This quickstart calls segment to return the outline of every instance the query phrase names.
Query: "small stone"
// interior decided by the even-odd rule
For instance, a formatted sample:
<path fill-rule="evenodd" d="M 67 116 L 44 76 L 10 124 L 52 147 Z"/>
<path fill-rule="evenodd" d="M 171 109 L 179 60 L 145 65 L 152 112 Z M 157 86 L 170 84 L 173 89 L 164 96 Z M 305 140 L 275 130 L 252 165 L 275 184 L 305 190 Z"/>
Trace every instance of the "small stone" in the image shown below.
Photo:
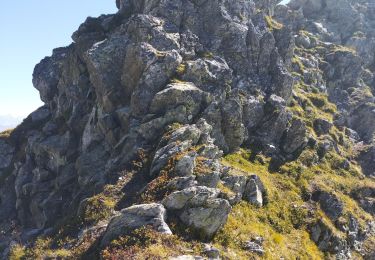
<path fill-rule="evenodd" d="M 182 255 L 180 256 L 174 257 L 170 257 L 167 259 L 172 260 L 204 260 L 204 258 L 200 256 L 186 255 Z"/>
<path fill-rule="evenodd" d="M 251 241 L 247 241 L 244 245 L 243 247 L 244 249 L 249 251 L 252 252 L 256 253 L 262 256 L 263 255 L 265 254 L 264 248 L 260 245 L 255 242 Z"/>
<path fill-rule="evenodd" d="M 204 254 L 208 257 L 209 257 L 210 260 L 215 260 L 220 259 L 220 251 L 216 248 L 209 244 L 205 244 L 203 251 Z"/>

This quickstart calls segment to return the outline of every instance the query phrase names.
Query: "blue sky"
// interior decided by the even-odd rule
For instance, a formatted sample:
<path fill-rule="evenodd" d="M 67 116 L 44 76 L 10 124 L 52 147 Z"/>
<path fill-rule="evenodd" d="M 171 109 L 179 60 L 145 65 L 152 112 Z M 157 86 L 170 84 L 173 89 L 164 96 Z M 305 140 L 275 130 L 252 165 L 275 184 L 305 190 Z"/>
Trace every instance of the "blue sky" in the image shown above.
<path fill-rule="evenodd" d="M 115 0 L 66 0 L 62 1 L 54 0 L 24 0 L 20 1 L 12 0 L 0 0 L 0 33 L 1 37 L 0 44 L 0 116 L 5 115 L 12 115 L 16 117 L 25 117 L 34 110 L 42 105 L 38 92 L 32 87 L 32 74 L 34 66 L 44 57 L 51 55 L 53 48 L 69 45 L 71 42 L 71 35 L 86 18 L 88 16 L 98 16 L 104 13 L 113 13 L 117 11 L 115 4 Z"/>

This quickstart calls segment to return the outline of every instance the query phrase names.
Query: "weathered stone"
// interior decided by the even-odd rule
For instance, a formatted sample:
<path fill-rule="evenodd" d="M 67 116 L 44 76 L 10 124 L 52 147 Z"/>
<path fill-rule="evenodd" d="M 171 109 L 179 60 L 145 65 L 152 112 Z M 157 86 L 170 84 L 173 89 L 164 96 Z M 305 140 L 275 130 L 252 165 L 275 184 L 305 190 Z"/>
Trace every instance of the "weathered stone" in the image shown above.
<path fill-rule="evenodd" d="M 228 188 L 235 193 L 235 195 L 228 198 L 229 201 L 232 205 L 237 203 L 240 202 L 243 196 L 248 179 L 246 176 L 242 175 L 229 175 L 223 177 L 222 180 L 223 185 Z"/>
<path fill-rule="evenodd" d="M 231 208 L 229 202 L 223 199 L 217 198 L 221 191 L 203 186 L 198 186 L 175 192 L 166 197 L 163 201 L 163 205 L 169 210 L 173 210 L 178 212 L 179 219 L 186 225 L 194 229 L 201 231 L 204 237 L 211 238 L 226 221 Z"/>
<path fill-rule="evenodd" d="M 314 129 L 317 134 L 320 135 L 328 134 L 332 127 L 333 126 L 332 123 L 325 119 L 317 118 L 319 119 L 314 120 Z"/>
<path fill-rule="evenodd" d="M 204 258 L 200 256 L 184 255 L 180 255 L 182 256 L 170 257 L 169 256 L 168 260 L 203 260 Z"/>
<path fill-rule="evenodd" d="M 154 176 L 158 174 L 160 170 L 164 167 L 173 156 L 185 151 L 191 147 L 193 142 L 189 141 L 184 141 L 180 143 L 177 142 L 173 142 L 162 148 L 157 151 L 155 155 L 154 159 L 152 163 L 150 174 Z"/>
<path fill-rule="evenodd" d="M 0 139 L 0 171 L 9 167 L 12 161 L 15 149 L 14 147 L 10 145 L 5 141 Z"/>
<path fill-rule="evenodd" d="M 184 105 L 187 109 L 190 118 L 194 118 L 207 103 L 208 99 L 208 95 L 199 89 L 191 83 L 175 83 L 167 86 L 166 89 L 156 94 L 151 104 L 150 109 L 151 113 L 159 114 L 164 112 L 170 109 L 180 105 Z"/>
<path fill-rule="evenodd" d="M 311 239 L 318 245 L 319 249 L 323 251 L 324 252 L 328 252 L 336 254 L 341 252 L 345 252 L 347 249 L 347 245 L 345 239 L 335 234 L 335 232 L 326 224 L 321 220 L 318 220 L 318 221 L 315 225 L 311 227 Z"/>
<path fill-rule="evenodd" d="M 342 202 L 333 194 L 323 191 L 316 191 L 313 195 L 312 199 L 319 202 L 322 209 L 326 214 L 328 217 L 334 221 L 338 219 L 341 215 L 343 212 L 343 208 L 344 206 Z"/>
<path fill-rule="evenodd" d="M 260 100 L 253 96 L 249 96 L 247 100 L 245 100 L 243 109 L 243 113 L 244 123 L 248 130 L 249 131 L 251 131 L 260 124 L 262 119 L 264 116 L 264 102 Z"/>
<path fill-rule="evenodd" d="M 373 215 L 375 215 L 375 189 L 370 187 L 364 187 L 353 191 L 353 196 L 358 202 L 361 207 L 366 211 Z"/>
<path fill-rule="evenodd" d="M 198 183 L 196 180 L 196 176 L 192 175 L 193 176 L 185 177 L 176 177 L 174 178 L 170 181 L 169 182 L 167 186 L 172 189 L 175 190 L 181 190 L 189 188 L 198 185 Z"/>
<path fill-rule="evenodd" d="M 243 195 L 243 199 L 257 206 L 263 206 L 263 194 L 265 190 L 264 186 L 260 179 L 257 175 L 252 175 L 248 180 L 245 187 Z"/>
<path fill-rule="evenodd" d="M 154 230 L 164 234 L 173 234 L 165 222 L 166 216 L 166 211 L 162 204 L 150 204 L 136 205 L 122 210 L 117 216 L 113 217 L 109 223 L 107 228 L 101 241 L 101 246 L 105 246 L 109 244 L 112 240 L 122 235 L 125 235 L 136 229 L 149 226 L 153 228 Z"/>
<path fill-rule="evenodd" d="M 217 259 L 220 259 L 220 251 L 216 248 L 213 246 L 209 244 L 205 244 L 203 252 L 207 257 L 210 257 L 208 258 L 213 260 Z"/>
<path fill-rule="evenodd" d="M 76 212 L 78 205 L 88 197 L 102 191 L 104 186 L 117 180 L 119 173 L 131 172 L 120 178 L 121 182 L 133 176 L 129 186 L 124 187 L 126 206 L 129 199 L 164 169 L 173 176 L 165 186 L 173 192 L 162 200 L 170 212 L 184 224 L 210 238 L 225 222 L 232 205 L 243 199 L 260 206 L 267 202 L 267 193 L 258 178 L 223 168 L 219 162 L 223 154 L 246 148 L 272 158 L 270 169 L 297 158 L 306 147 L 306 137 L 312 126 L 319 137 L 310 137 L 309 147 L 317 151 L 306 166 L 317 164 L 329 153 L 346 154 L 348 146 L 361 151 L 357 159 L 366 177 L 374 175 L 373 145 L 375 129 L 374 112 L 374 21 L 375 9 L 369 1 L 335 0 L 292 0 L 288 6 L 279 6 L 279 0 L 184 1 L 180 0 L 117 0 L 118 13 L 87 19 L 72 36 L 74 42 L 69 47 L 54 50 L 52 56 L 44 59 L 35 69 L 33 82 L 46 105 L 34 112 L 7 138 L 0 139 L 0 229 L 7 228 L 0 236 L 0 251 L 9 251 L 9 241 L 18 239 L 18 229 L 22 238 L 53 235 L 50 230 L 66 216 Z M 360 249 L 363 238 L 372 232 L 360 229 L 359 221 L 349 215 L 348 223 L 342 223 L 343 203 L 334 194 L 312 193 L 322 209 L 341 231 L 346 231 L 342 239 L 329 224 L 312 224 L 312 237 L 323 251 L 334 253 L 339 260 L 348 257 L 351 249 L 364 254 Z M 131 232 L 135 223 L 163 228 L 165 212 L 158 203 L 153 209 L 146 209 L 149 205 L 134 206 L 137 210 L 126 209 L 113 219 L 105 236 L 116 230 Z M 331 125 L 318 120 L 311 124 L 310 114 L 326 118 L 336 110 L 321 97 L 326 94 L 338 109 L 334 122 L 339 132 L 348 127 L 356 132 L 345 131 L 351 140 L 340 134 L 329 135 Z M 363 191 L 353 196 L 362 208 L 372 214 L 373 195 Z M 247 249 L 262 252 L 260 242 L 250 241 Z M 355 163 L 348 160 L 337 166 L 342 170 L 350 170 Z M 228 194 L 208 187 L 217 187 L 220 178 Z M 16 219 L 20 225 L 17 230 L 7 224 Z M 124 223 L 128 228 L 116 228 L 115 223 Z M 151 175 L 143 176 L 143 170 L 150 170 Z M 173 130 L 179 124 L 184 125 Z"/>
<path fill-rule="evenodd" d="M 57 93 L 57 87 L 62 71 L 62 63 L 64 59 L 67 55 L 69 48 L 61 48 L 53 50 L 53 55 L 42 60 L 35 68 L 33 74 L 33 84 L 36 89 L 40 92 L 41 99 L 45 102 L 50 102 Z"/>
<path fill-rule="evenodd" d="M 186 62 L 184 69 L 182 73 L 182 79 L 189 82 L 193 82 L 197 86 L 198 86 L 203 90 L 213 94 L 214 95 L 221 97 L 226 89 L 228 84 L 231 80 L 232 76 L 232 71 L 229 67 L 224 60 L 216 58 L 204 59 L 199 59 Z"/>
<path fill-rule="evenodd" d="M 263 249 L 262 245 L 259 244 L 255 242 L 251 241 L 247 241 L 244 245 L 243 247 L 244 249 L 249 251 L 252 252 L 256 253 L 262 256 L 263 255 L 265 254 L 265 250 Z"/>
<path fill-rule="evenodd" d="M 186 155 L 180 159 L 177 163 L 175 167 L 175 171 L 177 176 L 189 176 L 193 175 L 195 166 L 196 166 L 196 156 L 198 156 L 194 153 L 192 154 L 190 154 Z"/>
<path fill-rule="evenodd" d="M 291 154 L 301 151 L 306 147 L 307 143 L 307 131 L 305 123 L 301 120 L 299 119 L 296 119 L 292 120 L 290 128 L 286 131 L 285 136 L 282 142 L 283 143 L 282 147 L 283 151 L 287 154 Z"/>
<path fill-rule="evenodd" d="M 246 137 L 245 127 L 242 122 L 242 107 L 239 99 L 235 97 L 232 98 L 223 103 L 222 112 L 222 119 L 225 123 L 223 126 L 223 130 L 225 138 L 226 143 L 228 147 L 229 151 L 233 151 L 239 147 L 244 141 Z"/>
<path fill-rule="evenodd" d="M 310 38 L 308 36 L 304 35 L 299 35 L 295 37 L 296 41 L 296 45 L 301 47 L 308 48 L 310 47 L 311 41 L 310 43 Z"/>
<path fill-rule="evenodd" d="M 250 134 L 250 141 L 256 143 L 260 143 L 267 151 L 267 147 L 271 146 L 276 148 L 280 142 L 284 132 L 287 128 L 288 124 L 291 119 L 291 114 L 286 111 L 286 104 L 284 99 L 280 97 L 275 95 L 271 95 L 267 101 L 264 106 L 265 115 L 260 123 L 256 129 L 255 134 Z"/>
<path fill-rule="evenodd" d="M 203 202 L 208 199 L 213 199 L 217 198 L 220 192 L 219 190 L 205 187 L 203 186 L 196 186 L 198 187 L 193 187 L 180 191 L 175 192 L 168 196 L 163 200 L 163 204 L 167 209 L 174 210 L 180 210 L 184 208 L 186 204 L 192 200 L 194 198 L 195 201 L 199 201 Z"/>
<path fill-rule="evenodd" d="M 220 172 L 214 171 L 210 171 L 206 173 L 197 173 L 197 178 L 196 178 L 199 185 L 204 186 L 206 186 L 212 188 L 216 188 L 220 180 Z"/>

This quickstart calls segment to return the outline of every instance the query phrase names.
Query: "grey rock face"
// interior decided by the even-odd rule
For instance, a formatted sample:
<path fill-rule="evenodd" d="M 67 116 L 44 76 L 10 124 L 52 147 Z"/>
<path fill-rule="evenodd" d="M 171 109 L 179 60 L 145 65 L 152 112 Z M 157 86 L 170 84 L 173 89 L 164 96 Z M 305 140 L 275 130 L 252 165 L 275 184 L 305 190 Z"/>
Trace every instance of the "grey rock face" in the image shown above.
<path fill-rule="evenodd" d="M 201 130 L 198 124 L 193 125 L 187 125 L 180 128 L 174 131 L 169 137 L 166 144 L 157 151 L 154 157 L 151 167 L 151 175 L 155 175 L 167 164 L 168 160 L 179 153 L 186 151 L 191 147 L 199 142 L 201 137 L 207 130 L 203 129 Z M 182 170 L 179 164 L 177 170 Z M 183 161 L 180 163 L 182 164 L 185 162 Z M 190 165 L 191 168 L 194 165 Z"/>
<path fill-rule="evenodd" d="M 293 13 L 298 13 L 301 15 L 296 25 L 300 28 L 305 27 L 311 34 L 310 39 L 314 38 L 319 41 L 326 42 L 325 48 L 338 44 L 346 46 L 345 48 L 337 48 L 327 52 L 323 53 L 324 61 L 320 66 L 323 71 L 330 100 L 336 104 L 343 115 L 345 125 L 353 129 L 358 132 L 362 140 L 368 143 L 373 142 L 374 129 L 375 125 L 373 121 L 373 90 L 371 94 L 365 88 L 372 88 L 374 82 L 373 80 L 374 70 L 372 66 L 374 59 L 373 51 L 374 47 L 374 21 L 372 16 L 373 4 L 368 1 L 363 1 L 355 2 L 346 0 L 334 1 L 307 1 L 293 0 L 289 5 Z"/>
<path fill-rule="evenodd" d="M 166 216 L 166 211 L 163 205 L 154 203 L 150 204 L 137 205 L 121 210 L 118 216 L 113 217 L 109 223 L 107 228 L 101 241 L 101 246 L 105 246 L 109 244 L 112 240 L 122 235 L 125 235 L 129 233 L 134 230 L 142 227 L 151 226 L 154 230 L 164 234 L 173 234 L 165 222 Z"/>
<path fill-rule="evenodd" d="M 366 143 L 372 143 L 374 139 L 375 133 L 375 111 L 374 98 L 363 98 L 351 112 L 350 116 L 348 119 L 348 125 L 355 129 L 361 137 Z"/>
<path fill-rule="evenodd" d="M 15 150 L 15 148 L 7 143 L 6 141 L 0 139 L 0 172 L 5 169 L 9 167 L 12 161 Z"/>
<path fill-rule="evenodd" d="M 366 151 L 363 151 L 360 155 L 358 159 L 363 171 L 365 175 L 370 176 L 375 176 L 375 147 L 373 146 Z"/>
<path fill-rule="evenodd" d="M 63 61 L 67 55 L 67 48 L 55 49 L 52 57 L 48 57 L 44 59 L 35 67 L 33 75 L 33 83 L 35 87 L 40 93 L 42 101 L 46 102 L 50 102 L 53 98 L 57 91 L 57 87 L 62 71 L 62 67 Z"/>
<path fill-rule="evenodd" d="M 188 82 L 192 82 L 206 91 L 210 93 L 214 93 L 220 97 L 223 95 L 232 79 L 232 71 L 228 65 L 224 60 L 215 57 L 211 58 L 207 58 L 188 61 L 184 64 L 184 70 L 182 73 L 182 79 Z"/>
<path fill-rule="evenodd" d="M 191 141 L 185 141 L 181 143 L 175 142 L 171 143 L 157 151 L 154 158 L 151 168 L 151 175 L 155 175 L 159 173 L 162 168 L 167 164 L 169 159 L 173 156 L 185 151 L 192 146 L 192 145 Z"/>
<path fill-rule="evenodd" d="M 264 105 L 264 115 L 259 125 L 254 129 L 249 129 L 249 136 L 250 141 L 256 144 L 261 145 L 267 154 L 268 147 L 272 146 L 273 147 L 279 149 L 279 144 L 283 143 L 282 142 L 282 138 L 284 133 L 288 129 L 288 125 L 292 118 L 292 116 L 286 109 L 286 104 L 284 99 L 280 97 L 275 95 L 271 95 Z"/>

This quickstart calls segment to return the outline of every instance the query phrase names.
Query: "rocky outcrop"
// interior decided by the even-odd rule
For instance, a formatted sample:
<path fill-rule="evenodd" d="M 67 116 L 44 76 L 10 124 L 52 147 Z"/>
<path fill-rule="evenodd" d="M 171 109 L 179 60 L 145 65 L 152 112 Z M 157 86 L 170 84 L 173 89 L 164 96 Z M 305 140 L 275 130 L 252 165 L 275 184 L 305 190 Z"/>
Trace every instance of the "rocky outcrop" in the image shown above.
<path fill-rule="evenodd" d="M 271 172 L 285 172 L 288 178 L 298 181 L 304 177 L 305 168 L 325 163 L 333 153 L 344 158 L 335 165 L 341 176 L 362 176 L 356 173 L 356 159 L 367 177 L 373 176 L 375 119 L 374 112 L 374 7 L 367 1 L 292 0 L 288 6 L 278 5 L 280 1 L 236 0 L 189 1 L 181 0 L 116 0 L 119 11 L 115 14 L 87 19 L 72 36 L 73 42 L 70 46 L 56 49 L 36 66 L 33 75 L 33 83 L 45 105 L 33 113 L 8 137 L 0 137 L 0 226 L 10 220 L 17 222 L 22 244 L 40 235 L 53 234 L 61 221 L 77 216 L 77 211 L 90 197 L 103 193 L 116 197 L 115 209 L 108 213 L 109 223 L 101 240 L 101 247 L 108 246 L 112 240 L 140 228 L 150 226 L 161 233 L 172 234 L 167 222 L 167 217 L 209 240 L 224 226 L 233 206 L 241 202 L 253 204 L 261 210 L 267 210 L 269 181 L 262 182 L 264 174 L 239 172 L 223 165 L 223 154 L 235 153 L 244 148 L 254 152 L 249 159 Z M 311 237 L 322 251 L 347 257 L 354 246 L 348 234 L 342 236 L 326 222 L 320 221 L 310 226 Z M 346 213 L 343 202 L 333 193 L 318 189 L 311 193 L 303 186 L 304 197 L 312 198 L 337 229 Z M 372 214 L 373 194 L 366 191 L 357 191 L 354 196 L 362 208 Z M 249 240 L 243 247 L 249 252 L 264 254 L 263 241 Z M 298 169 L 286 170 L 282 165 L 298 159 L 301 154 L 303 162 Z M 13 229 L 6 231 L 6 249 L 18 234 Z M 358 228 L 352 228 L 353 242 L 362 239 Z M 354 148 L 358 148 L 358 158 L 354 158 Z M 322 171 L 314 167 L 314 174 L 319 175 Z M 266 221 L 276 224 L 269 215 Z M 278 183 L 276 188 L 290 187 Z"/>

